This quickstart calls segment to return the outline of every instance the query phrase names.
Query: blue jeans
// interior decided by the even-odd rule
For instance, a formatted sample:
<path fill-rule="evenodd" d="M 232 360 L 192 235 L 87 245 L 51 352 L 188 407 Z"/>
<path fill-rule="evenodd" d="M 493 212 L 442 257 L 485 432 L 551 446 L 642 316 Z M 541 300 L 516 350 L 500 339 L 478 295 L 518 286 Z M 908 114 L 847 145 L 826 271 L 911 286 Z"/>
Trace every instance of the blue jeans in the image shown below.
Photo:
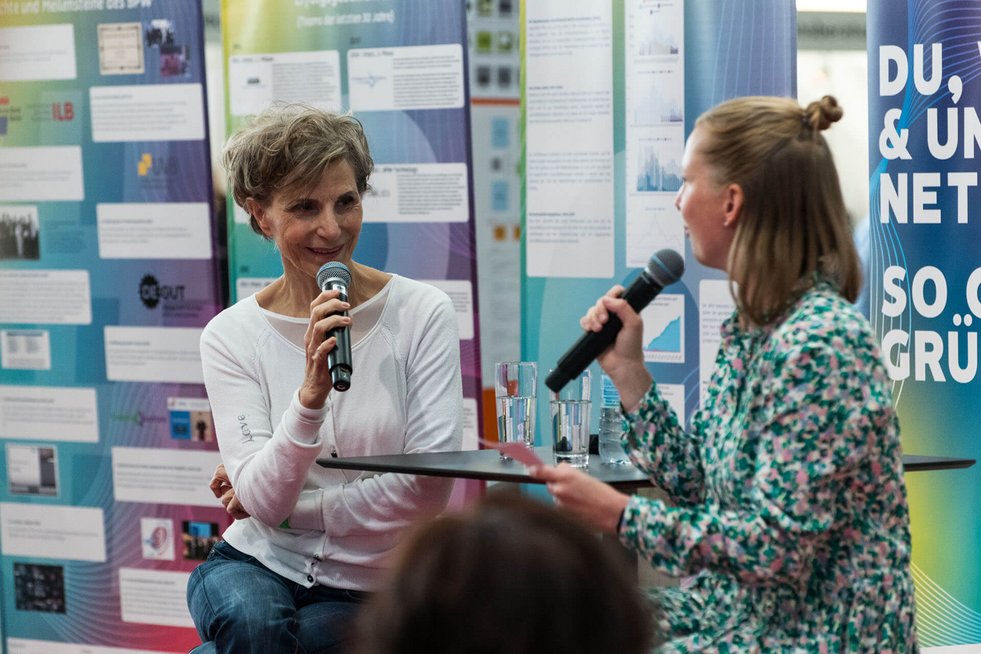
<path fill-rule="evenodd" d="M 214 546 L 206 561 L 197 567 L 190 576 L 187 589 L 188 607 L 203 644 L 191 651 L 195 654 L 225 652 L 237 654 L 329 654 L 339 652 L 348 641 L 353 621 L 360 604 L 369 597 L 368 593 L 320 586 L 306 588 L 271 571 L 254 558 L 221 541 Z"/>

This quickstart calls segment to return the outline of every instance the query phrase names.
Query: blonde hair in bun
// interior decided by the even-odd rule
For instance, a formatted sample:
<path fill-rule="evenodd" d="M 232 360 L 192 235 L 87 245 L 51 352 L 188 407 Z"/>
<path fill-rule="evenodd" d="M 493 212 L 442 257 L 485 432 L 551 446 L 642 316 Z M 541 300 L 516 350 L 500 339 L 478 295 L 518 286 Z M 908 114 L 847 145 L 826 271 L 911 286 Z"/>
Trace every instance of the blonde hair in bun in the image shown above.
<path fill-rule="evenodd" d="M 728 277 L 739 282 L 731 287 L 742 317 L 751 324 L 766 325 L 778 320 L 786 309 L 818 278 L 830 280 L 847 300 L 854 301 L 861 285 L 861 272 L 833 158 L 821 132 L 840 119 L 843 113 L 834 96 L 826 96 L 803 107 L 794 99 L 764 96 L 733 98 L 710 109 L 698 118 L 694 127 L 701 134 L 699 152 L 713 172 L 714 180 L 720 187 L 735 183 L 741 187 L 744 198 L 727 264 Z"/>

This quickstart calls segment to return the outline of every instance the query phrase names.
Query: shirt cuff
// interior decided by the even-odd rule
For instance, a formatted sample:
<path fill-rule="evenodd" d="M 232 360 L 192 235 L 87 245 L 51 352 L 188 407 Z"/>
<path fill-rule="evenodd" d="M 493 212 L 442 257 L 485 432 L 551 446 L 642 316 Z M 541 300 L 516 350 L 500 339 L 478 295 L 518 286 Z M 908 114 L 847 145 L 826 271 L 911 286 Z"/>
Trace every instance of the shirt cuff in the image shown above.
<path fill-rule="evenodd" d="M 322 508 L 323 500 L 323 488 L 314 490 L 302 492 L 288 519 L 289 528 L 324 531 L 323 512 Z"/>
<path fill-rule="evenodd" d="M 313 444 L 318 441 L 320 429 L 328 410 L 326 405 L 319 409 L 311 409 L 302 405 L 299 399 L 299 389 L 292 397 L 289 413 L 293 415 L 287 432 L 293 440 L 306 444 Z"/>
<path fill-rule="evenodd" d="M 621 402 L 620 407 L 623 418 L 627 421 L 628 425 L 633 423 L 639 418 L 639 414 L 654 401 L 659 398 L 659 394 L 656 389 L 656 383 L 652 380 L 650 388 L 641 399 L 636 408 L 632 411 L 628 411 Z"/>

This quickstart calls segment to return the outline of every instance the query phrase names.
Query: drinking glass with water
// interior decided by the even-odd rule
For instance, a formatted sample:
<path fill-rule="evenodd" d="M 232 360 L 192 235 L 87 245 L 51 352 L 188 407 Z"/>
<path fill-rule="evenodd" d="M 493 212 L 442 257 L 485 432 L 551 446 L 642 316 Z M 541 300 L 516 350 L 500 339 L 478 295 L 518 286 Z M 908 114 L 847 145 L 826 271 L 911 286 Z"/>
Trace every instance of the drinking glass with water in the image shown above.
<path fill-rule="evenodd" d="M 591 393 L 591 375 L 588 369 L 571 380 L 558 392 L 550 391 L 550 405 L 552 422 L 553 451 L 557 463 L 564 462 L 576 467 L 587 467 L 590 435 Z"/>
<path fill-rule="evenodd" d="M 495 389 L 497 409 L 498 435 L 500 442 L 518 442 L 530 447 L 534 447 L 536 393 L 537 383 L 537 366 L 535 362 L 519 361 L 510 361 L 496 363 L 495 382 Z M 511 460 L 502 450 L 501 457 L 505 460 Z"/>

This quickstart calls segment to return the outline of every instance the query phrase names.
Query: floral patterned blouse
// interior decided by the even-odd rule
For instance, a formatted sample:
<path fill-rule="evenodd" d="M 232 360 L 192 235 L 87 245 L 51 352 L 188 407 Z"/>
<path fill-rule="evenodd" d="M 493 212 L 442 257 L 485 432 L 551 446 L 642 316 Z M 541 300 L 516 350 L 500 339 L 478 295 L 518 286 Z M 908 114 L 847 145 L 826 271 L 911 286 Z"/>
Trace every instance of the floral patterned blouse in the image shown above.
<path fill-rule="evenodd" d="M 722 326 L 722 341 L 709 393 L 686 433 L 654 384 L 636 412 L 625 415 L 623 444 L 633 460 L 673 502 L 631 497 L 618 533 L 622 542 L 645 557 L 658 571 L 675 576 L 697 575 L 683 587 L 654 590 L 661 633 L 671 639 L 658 652 L 915 652 L 914 591 L 910 570 L 910 534 L 897 419 L 891 402 L 890 387 L 873 333 L 865 320 L 826 282 L 809 289 L 776 326 L 744 330 L 734 314 Z"/>

